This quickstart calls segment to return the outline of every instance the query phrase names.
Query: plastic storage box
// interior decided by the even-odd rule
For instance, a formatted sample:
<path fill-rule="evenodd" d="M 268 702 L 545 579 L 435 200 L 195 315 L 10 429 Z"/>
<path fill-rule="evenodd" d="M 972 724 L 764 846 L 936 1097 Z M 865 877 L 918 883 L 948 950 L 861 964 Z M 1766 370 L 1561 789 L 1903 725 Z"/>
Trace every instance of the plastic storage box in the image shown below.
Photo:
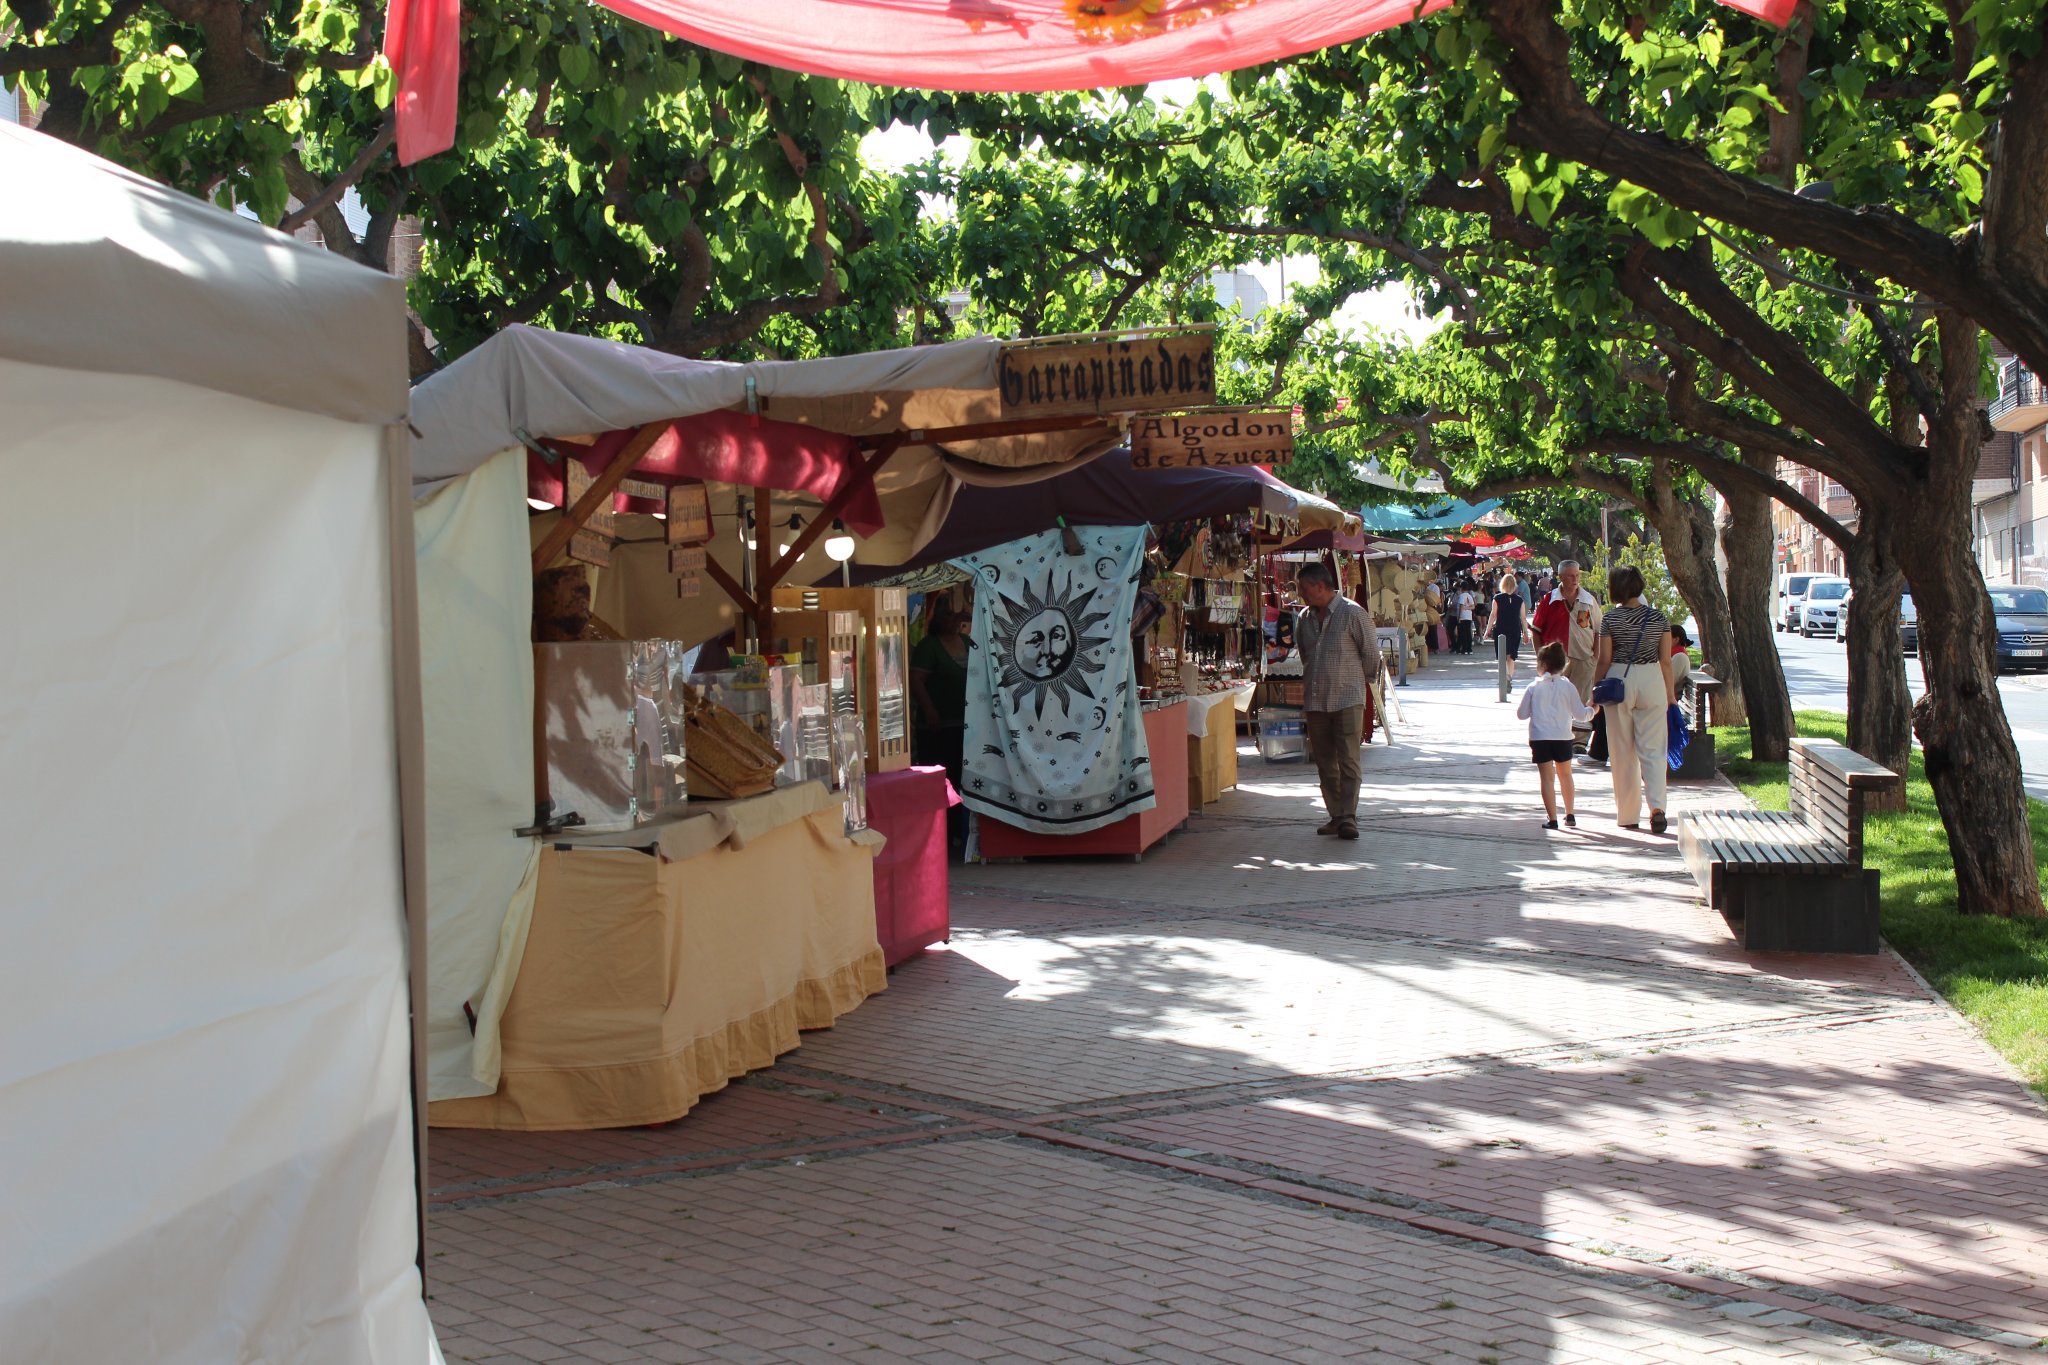
<path fill-rule="evenodd" d="M 1258 717 L 1258 746 L 1262 757 L 1269 763 L 1299 761 L 1305 757 L 1305 724 L 1300 707 L 1269 705 L 1261 706 Z"/>

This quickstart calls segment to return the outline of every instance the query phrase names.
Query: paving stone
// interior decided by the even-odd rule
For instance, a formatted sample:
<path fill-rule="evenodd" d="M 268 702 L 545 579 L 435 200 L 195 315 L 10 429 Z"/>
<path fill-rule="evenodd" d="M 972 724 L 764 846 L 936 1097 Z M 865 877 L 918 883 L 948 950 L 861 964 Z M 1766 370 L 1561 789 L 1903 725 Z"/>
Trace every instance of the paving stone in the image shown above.
<path fill-rule="evenodd" d="M 1478 659 L 1431 667 L 1405 689 L 1397 745 L 1367 750 L 1361 841 L 1318 840 L 1314 773 L 1243 756 L 1241 787 L 1139 864 L 1073 860 L 959 869 L 953 945 L 897 969 L 887 992 L 676 1123 L 602 1134 L 432 1133 L 432 1307 L 451 1361 L 1439 1360 L 1646 1365 L 1715 1361 L 1928 1359 L 1928 1348 L 1821 1322 L 1743 1288 L 1745 1278 L 1846 1304 L 1927 1314 L 2013 1357 L 2048 1334 L 2048 1112 L 1893 958 L 1744 954 L 1685 879 L 1672 838 L 1612 829 L 1604 773 L 1582 774 L 1578 832 L 1542 832 L 1520 732 Z M 1508 1235 L 1615 1257 L 1608 1270 L 1501 1250 Z M 1639 1277 L 1666 1264 L 1707 1274 L 1711 1297 Z M 1674 809 L 1732 802 L 1727 789 L 1674 789 Z"/>

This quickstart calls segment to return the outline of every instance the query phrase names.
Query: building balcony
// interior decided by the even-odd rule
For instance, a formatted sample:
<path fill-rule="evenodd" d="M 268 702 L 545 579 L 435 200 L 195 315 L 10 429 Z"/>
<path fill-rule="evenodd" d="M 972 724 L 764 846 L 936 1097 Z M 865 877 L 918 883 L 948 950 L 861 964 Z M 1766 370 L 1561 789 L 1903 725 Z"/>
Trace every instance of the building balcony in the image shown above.
<path fill-rule="evenodd" d="M 1989 417 L 1995 429 L 2006 432 L 2029 432 L 2048 423 L 2048 394 L 2038 377 L 2016 361 L 2009 361 L 2002 367 L 1999 389 L 1989 408 Z"/>

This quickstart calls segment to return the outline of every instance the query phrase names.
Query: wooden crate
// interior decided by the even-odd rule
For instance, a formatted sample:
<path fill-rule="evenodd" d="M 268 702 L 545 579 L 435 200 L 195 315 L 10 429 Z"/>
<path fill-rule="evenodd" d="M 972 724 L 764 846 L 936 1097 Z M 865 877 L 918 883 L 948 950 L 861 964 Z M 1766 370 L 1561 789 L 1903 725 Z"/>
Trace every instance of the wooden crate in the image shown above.
<path fill-rule="evenodd" d="M 790 640 L 821 639 L 816 630 L 822 615 L 825 632 L 820 647 L 837 638 L 831 617 L 844 612 L 858 613 L 860 623 L 858 659 L 860 708 L 866 729 L 868 772 L 891 772 L 910 766 L 912 713 L 909 686 L 908 602 L 905 588 L 777 588 L 774 595 L 777 637 Z M 805 595 L 812 595 L 816 606 L 805 607 Z"/>

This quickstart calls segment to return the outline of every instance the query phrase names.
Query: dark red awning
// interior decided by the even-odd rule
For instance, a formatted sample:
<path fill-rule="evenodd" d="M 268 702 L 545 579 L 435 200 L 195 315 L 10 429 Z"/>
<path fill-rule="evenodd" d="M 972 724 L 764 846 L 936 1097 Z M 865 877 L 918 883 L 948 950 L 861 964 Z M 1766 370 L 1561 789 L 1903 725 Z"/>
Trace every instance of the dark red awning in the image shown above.
<path fill-rule="evenodd" d="M 882 530 L 883 518 L 877 493 L 864 474 L 865 464 L 854 439 L 839 433 L 727 411 L 713 411 L 672 422 L 642 458 L 632 478 L 667 485 L 702 481 L 810 494 L 828 503 L 853 479 L 862 483 L 840 515 L 857 534 L 871 536 Z M 603 471 L 637 434 L 632 429 L 607 433 L 588 446 L 548 443 L 565 457 L 580 459 L 594 474 Z M 565 502 L 562 471 L 529 452 L 529 496 L 559 505 Z M 654 501 L 621 493 L 614 498 L 614 511 L 656 512 L 664 509 Z"/>

